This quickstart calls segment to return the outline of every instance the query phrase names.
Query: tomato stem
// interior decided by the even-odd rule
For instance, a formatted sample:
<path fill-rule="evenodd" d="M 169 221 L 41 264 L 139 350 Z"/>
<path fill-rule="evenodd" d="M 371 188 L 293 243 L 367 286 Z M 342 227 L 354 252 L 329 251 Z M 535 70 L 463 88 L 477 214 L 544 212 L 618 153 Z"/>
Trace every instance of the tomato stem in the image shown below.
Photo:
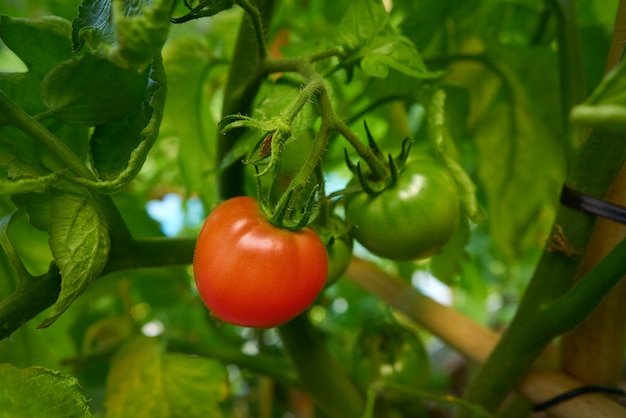
<path fill-rule="evenodd" d="M 368 165 L 372 172 L 372 176 L 375 180 L 380 181 L 385 180 L 390 174 L 388 169 L 382 159 L 378 157 L 373 149 L 361 141 L 355 133 L 333 112 L 330 118 L 333 129 L 346 139 L 359 155 Z M 321 99 L 320 101 L 320 107 L 322 104 Z"/>
<path fill-rule="evenodd" d="M 264 30 L 259 30 L 259 21 L 255 25 L 253 16 L 246 14 L 240 25 L 235 49 L 228 74 L 228 80 L 225 88 L 222 109 L 222 115 L 244 114 L 250 114 L 254 99 L 266 75 L 262 68 L 263 58 L 268 54 L 262 48 L 258 39 L 259 34 L 264 34 Z M 238 162 L 221 170 L 218 180 L 218 192 L 221 199 L 225 199 L 236 196 L 245 194 L 244 185 L 244 167 L 242 163 Z M 217 160 L 219 165 L 224 157 L 226 157 L 242 134 L 242 130 L 233 130 L 223 134 L 218 135 L 217 150 Z M 267 26 L 271 20 L 276 0 L 255 0 L 255 6 L 262 20 L 263 27 Z M 257 42 L 251 44 L 249 40 L 257 36 Z"/>
<path fill-rule="evenodd" d="M 361 418 L 365 408 L 364 400 L 336 360 L 328 351 L 315 327 L 310 322 L 305 312 L 279 328 L 280 336 L 300 376 L 300 379 L 323 411 L 331 418 Z"/>
<path fill-rule="evenodd" d="M 299 219 L 294 222 L 285 219 L 285 215 L 292 211 L 292 201 L 297 201 L 297 198 L 304 189 L 318 165 L 327 146 L 329 135 L 328 127 L 322 121 L 322 125 L 315 138 L 312 149 L 306 161 L 296 176 L 293 178 L 288 187 L 281 197 L 274 210 L 274 214 L 269 217 L 269 221 L 278 226 L 296 230 L 302 228 L 315 218 L 313 215 L 315 208 L 314 200 L 318 190 L 319 186 L 315 187 L 308 200 L 303 214 Z"/>
<path fill-rule="evenodd" d="M 257 44 L 257 53 L 262 61 L 267 55 L 267 50 L 268 50 L 265 38 L 265 34 L 262 15 L 257 7 L 247 0 L 235 0 L 236 4 L 238 5 L 249 15 L 254 28 L 255 37 Z"/>

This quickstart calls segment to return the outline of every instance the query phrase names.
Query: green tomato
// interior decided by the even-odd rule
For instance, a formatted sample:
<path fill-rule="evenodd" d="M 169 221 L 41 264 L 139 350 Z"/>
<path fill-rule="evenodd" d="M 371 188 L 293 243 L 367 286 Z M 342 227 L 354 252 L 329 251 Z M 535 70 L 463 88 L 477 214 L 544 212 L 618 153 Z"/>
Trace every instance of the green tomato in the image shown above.
<path fill-rule="evenodd" d="M 328 257 L 328 273 L 325 286 L 327 288 L 335 283 L 343 274 L 349 265 L 352 254 L 353 243 L 352 236 L 346 231 L 343 235 L 332 237 L 330 242 L 326 246 Z"/>
<path fill-rule="evenodd" d="M 365 393 L 373 382 L 391 383 L 406 388 L 418 389 L 427 387 L 431 377 L 428 355 L 421 341 L 413 332 L 397 323 L 381 323 L 366 326 L 357 339 L 356 347 L 354 351 L 352 375 L 356 384 Z M 391 402 L 404 400 L 404 396 L 391 388 L 385 394 L 385 398 Z"/>
<path fill-rule="evenodd" d="M 407 162 L 399 174 L 396 182 L 382 191 L 371 195 L 364 192 L 346 197 L 346 219 L 352 226 L 352 234 L 357 241 L 374 254 L 391 260 L 404 261 L 428 257 L 439 251 L 453 235 L 458 225 L 460 210 L 460 201 L 456 185 L 446 168 L 427 155 L 419 155 Z"/>

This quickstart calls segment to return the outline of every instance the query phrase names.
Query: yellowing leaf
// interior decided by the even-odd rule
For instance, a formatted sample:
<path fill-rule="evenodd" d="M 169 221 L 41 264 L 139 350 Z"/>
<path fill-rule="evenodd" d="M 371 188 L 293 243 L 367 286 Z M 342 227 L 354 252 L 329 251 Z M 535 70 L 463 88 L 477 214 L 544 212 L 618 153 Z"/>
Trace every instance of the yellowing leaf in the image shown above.
<path fill-rule="evenodd" d="M 224 396 L 227 379 L 225 368 L 218 362 L 198 357 L 192 357 L 180 354 L 166 354 L 162 343 L 155 338 L 137 337 L 121 348 L 112 361 L 111 369 L 107 378 L 107 390 L 105 400 L 106 418 L 120 418 L 124 417 L 141 418 L 167 418 L 171 417 L 200 418 L 208 417 L 219 418 L 221 414 L 218 403 Z"/>

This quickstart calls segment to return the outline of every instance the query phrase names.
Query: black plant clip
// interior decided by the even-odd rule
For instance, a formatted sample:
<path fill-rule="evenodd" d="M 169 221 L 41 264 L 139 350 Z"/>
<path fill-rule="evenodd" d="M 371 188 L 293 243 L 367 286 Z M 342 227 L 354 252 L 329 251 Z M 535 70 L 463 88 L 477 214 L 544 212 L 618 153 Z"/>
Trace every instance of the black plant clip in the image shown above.
<path fill-rule="evenodd" d="M 625 207 L 608 202 L 574 190 L 565 185 L 564 185 L 562 189 L 560 201 L 562 205 L 586 213 L 603 217 L 619 223 L 626 224 L 626 207 Z"/>

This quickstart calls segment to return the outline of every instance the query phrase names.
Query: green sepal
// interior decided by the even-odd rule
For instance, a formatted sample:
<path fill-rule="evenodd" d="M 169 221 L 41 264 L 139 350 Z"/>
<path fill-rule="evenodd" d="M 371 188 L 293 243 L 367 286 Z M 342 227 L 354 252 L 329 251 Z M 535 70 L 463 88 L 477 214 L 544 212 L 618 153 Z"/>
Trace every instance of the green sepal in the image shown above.
<path fill-rule="evenodd" d="M 382 153 L 376 142 L 372 136 L 367 124 L 365 120 L 363 122 L 367 137 L 370 148 L 377 157 L 382 158 Z"/>
<path fill-rule="evenodd" d="M 387 155 L 388 174 L 385 178 L 380 180 L 372 179 L 369 170 L 362 170 L 360 162 L 355 165 L 349 158 L 347 150 L 344 149 L 344 155 L 346 163 L 349 169 L 358 180 L 362 190 L 366 193 L 371 195 L 379 193 L 395 185 L 399 175 L 403 168 L 408 158 L 413 141 L 412 137 L 407 137 L 403 140 L 400 153 L 395 158 L 390 154 Z M 366 132 L 368 137 L 368 141 L 371 149 L 376 158 L 382 159 L 382 153 L 370 133 L 366 124 L 365 126 Z"/>
<path fill-rule="evenodd" d="M 268 220 L 273 224 L 279 227 L 296 231 L 305 227 L 318 216 L 320 204 L 318 194 L 320 186 L 316 184 L 310 193 L 306 201 L 301 215 L 295 218 L 289 213 L 291 210 L 291 203 L 294 193 L 293 189 L 288 190 L 276 206 L 273 214 L 266 206 L 265 210 L 268 214 Z"/>

